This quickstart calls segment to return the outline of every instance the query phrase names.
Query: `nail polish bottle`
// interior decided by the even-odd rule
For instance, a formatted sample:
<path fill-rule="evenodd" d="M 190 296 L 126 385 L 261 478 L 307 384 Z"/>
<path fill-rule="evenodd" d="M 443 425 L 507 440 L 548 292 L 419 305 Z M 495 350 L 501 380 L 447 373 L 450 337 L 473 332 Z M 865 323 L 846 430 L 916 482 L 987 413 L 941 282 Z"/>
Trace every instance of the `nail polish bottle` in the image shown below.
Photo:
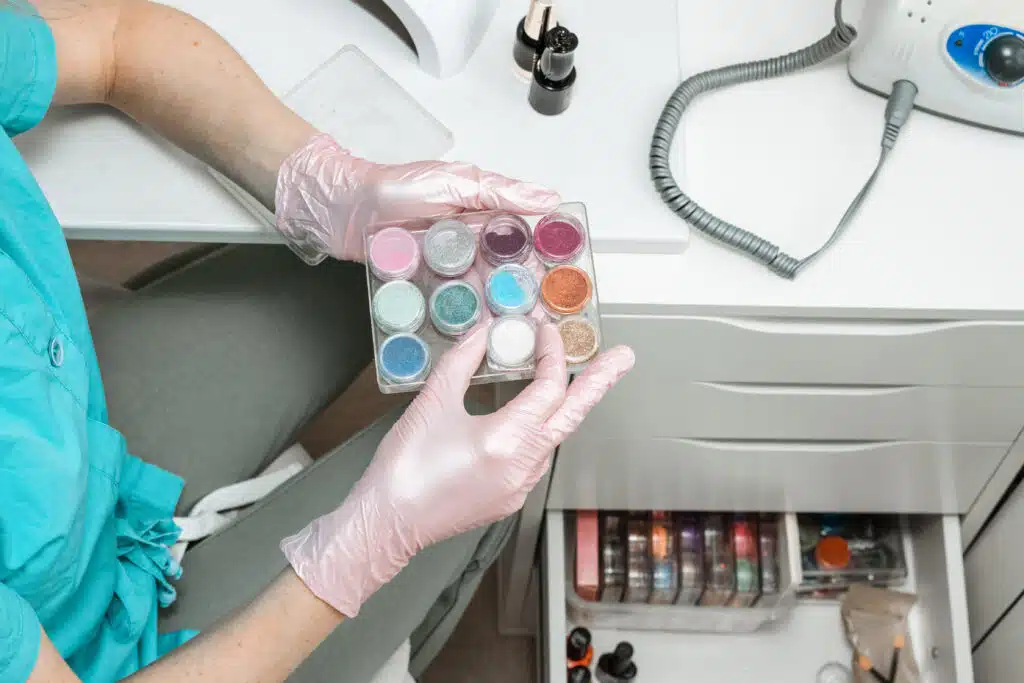
<path fill-rule="evenodd" d="M 531 0 L 527 13 L 517 26 L 513 53 L 517 74 L 523 82 L 529 82 L 538 57 L 543 47 L 544 35 L 558 24 L 555 19 L 554 0 Z"/>
<path fill-rule="evenodd" d="M 572 97 L 573 88 L 577 78 L 577 71 L 574 65 L 575 52 L 579 44 L 578 36 L 563 26 L 558 26 L 549 30 L 544 37 L 543 49 L 533 69 L 533 78 L 529 92 L 528 100 L 533 109 L 541 114 L 550 116 L 560 114 L 568 108 Z"/>
<path fill-rule="evenodd" d="M 591 683 L 591 672 L 586 666 L 577 666 L 568 670 L 568 674 L 567 679 L 568 683 Z"/>
<path fill-rule="evenodd" d="M 581 627 L 577 627 L 572 630 L 567 638 L 567 662 L 570 669 L 578 666 L 589 667 L 593 658 L 592 636 L 588 629 Z"/>
<path fill-rule="evenodd" d="M 618 644 L 613 652 L 604 654 L 599 658 L 596 670 L 596 678 L 599 683 L 630 683 L 636 680 L 637 674 L 637 668 L 633 658 L 634 651 L 632 645 L 628 642 L 623 641 Z"/>

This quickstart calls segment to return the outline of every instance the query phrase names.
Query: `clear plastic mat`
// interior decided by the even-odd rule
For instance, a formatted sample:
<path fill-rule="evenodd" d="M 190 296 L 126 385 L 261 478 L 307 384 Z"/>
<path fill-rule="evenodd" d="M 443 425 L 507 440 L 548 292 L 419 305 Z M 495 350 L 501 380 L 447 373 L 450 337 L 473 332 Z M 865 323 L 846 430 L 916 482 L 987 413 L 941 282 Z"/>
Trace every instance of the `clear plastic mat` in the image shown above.
<path fill-rule="evenodd" d="M 281 98 L 288 106 L 318 129 L 331 135 L 356 155 L 381 163 L 401 163 L 426 159 L 439 159 L 452 148 L 454 141 L 452 133 L 357 47 L 348 44 Z M 235 183 L 214 169 L 208 168 L 212 176 L 251 213 L 268 227 L 273 228 L 275 224 L 274 215 Z"/>

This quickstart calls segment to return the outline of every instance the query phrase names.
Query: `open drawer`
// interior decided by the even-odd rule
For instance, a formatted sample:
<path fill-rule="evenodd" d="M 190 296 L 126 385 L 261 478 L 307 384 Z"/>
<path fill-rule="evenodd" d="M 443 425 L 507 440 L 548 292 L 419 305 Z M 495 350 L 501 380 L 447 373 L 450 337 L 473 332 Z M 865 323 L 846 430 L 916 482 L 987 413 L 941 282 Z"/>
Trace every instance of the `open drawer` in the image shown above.
<path fill-rule="evenodd" d="M 834 661 L 850 666 L 851 652 L 844 635 L 837 601 L 800 601 L 782 618 L 752 633 L 692 633 L 591 627 L 596 655 L 613 650 L 618 641 L 627 640 L 634 646 L 639 679 L 647 683 L 738 683 L 752 680 L 761 683 L 814 683 L 821 666 Z M 917 593 L 919 600 L 911 615 L 911 635 L 924 683 L 972 683 L 973 678 L 959 521 L 955 516 L 910 517 L 906 545 L 909 580 L 900 590 Z M 567 604 L 567 585 L 574 567 L 566 546 L 565 515 L 556 509 L 546 512 L 542 564 L 543 638 L 541 683 L 562 683 L 566 678 L 565 637 L 574 626 Z"/>

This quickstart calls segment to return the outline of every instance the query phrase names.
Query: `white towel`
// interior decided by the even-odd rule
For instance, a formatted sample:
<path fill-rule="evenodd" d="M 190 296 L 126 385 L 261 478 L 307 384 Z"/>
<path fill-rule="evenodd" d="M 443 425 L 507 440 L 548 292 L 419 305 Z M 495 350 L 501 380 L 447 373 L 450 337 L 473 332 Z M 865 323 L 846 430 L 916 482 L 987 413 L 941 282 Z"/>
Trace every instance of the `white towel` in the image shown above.
<path fill-rule="evenodd" d="M 377 673 L 370 683 L 416 683 L 408 671 L 411 648 L 409 640 L 406 640 Z"/>

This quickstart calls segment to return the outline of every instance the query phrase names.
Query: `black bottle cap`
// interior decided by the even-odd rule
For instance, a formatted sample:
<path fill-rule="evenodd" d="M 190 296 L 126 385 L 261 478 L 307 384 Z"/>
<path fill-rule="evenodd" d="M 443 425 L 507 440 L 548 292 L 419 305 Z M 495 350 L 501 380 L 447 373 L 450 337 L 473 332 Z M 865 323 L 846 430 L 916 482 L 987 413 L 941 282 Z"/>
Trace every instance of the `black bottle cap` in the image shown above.
<path fill-rule="evenodd" d="M 579 43 L 578 37 L 564 26 L 558 26 L 547 31 L 544 37 L 544 46 L 540 57 L 539 68 L 545 78 L 554 83 L 558 83 L 566 80 L 572 72 L 574 67 L 574 55 Z"/>
<path fill-rule="evenodd" d="M 588 668 L 581 666 L 577 666 L 568 670 L 568 674 L 567 679 L 568 683 L 590 683 L 591 679 L 591 673 Z"/>
<path fill-rule="evenodd" d="M 592 641 L 592 636 L 588 629 L 581 627 L 577 627 L 572 630 L 567 638 L 567 656 L 570 661 L 580 661 L 585 658 Z"/>
<path fill-rule="evenodd" d="M 562 25 L 548 30 L 544 37 L 544 47 L 533 69 L 533 76 L 528 98 L 530 105 L 539 113 L 546 115 L 557 115 L 565 111 L 570 103 L 578 71 L 574 68 L 575 51 L 580 43 L 578 37 Z"/>
<path fill-rule="evenodd" d="M 617 679 L 625 681 L 634 679 L 637 674 L 637 667 L 632 660 L 634 652 L 632 645 L 628 642 L 623 641 L 618 644 L 613 652 L 604 654 L 599 658 L 598 667 L 604 672 Z"/>

